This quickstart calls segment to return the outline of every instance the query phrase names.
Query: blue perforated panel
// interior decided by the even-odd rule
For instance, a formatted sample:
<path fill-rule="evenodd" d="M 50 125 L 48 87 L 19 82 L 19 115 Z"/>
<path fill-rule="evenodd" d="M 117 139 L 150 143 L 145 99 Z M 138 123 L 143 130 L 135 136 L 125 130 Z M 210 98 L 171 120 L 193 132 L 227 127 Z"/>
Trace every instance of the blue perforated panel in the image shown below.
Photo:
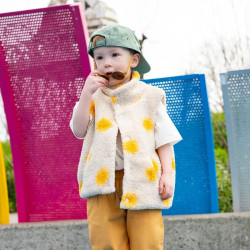
<path fill-rule="evenodd" d="M 209 109 L 204 75 L 189 75 L 185 76 L 173 77 L 148 80 L 144 80 L 145 82 L 161 88 L 166 92 L 167 111 L 183 138 L 184 140 L 175 145 L 176 163 L 176 185 L 174 202 L 172 207 L 168 210 L 163 211 L 163 215 L 190 214 L 211 213 L 218 212 L 218 196 L 217 189 L 215 168 L 214 149 L 210 114 Z"/>

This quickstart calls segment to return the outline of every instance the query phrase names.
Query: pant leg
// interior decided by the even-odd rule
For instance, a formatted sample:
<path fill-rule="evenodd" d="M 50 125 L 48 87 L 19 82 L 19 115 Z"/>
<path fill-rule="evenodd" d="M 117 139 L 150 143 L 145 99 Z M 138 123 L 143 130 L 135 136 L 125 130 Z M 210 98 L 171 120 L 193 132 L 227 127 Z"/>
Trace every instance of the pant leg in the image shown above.
<path fill-rule="evenodd" d="M 162 215 L 162 211 L 159 209 L 147 210 L 127 210 L 127 230 L 130 243 L 130 249 L 133 250 L 143 249 L 144 250 L 163 250 L 164 234 L 164 225 Z"/>
<path fill-rule="evenodd" d="M 116 192 L 114 193 L 103 195 L 98 195 L 88 198 L 87 203 L 87 210 L 89 233 L 90 243 L 93 250 L 129 250 L 129 244 L 126 227 L 126 210 L 119 208 L 120 202 L 120 191 L 122 183 L 123 174 L 122 171 L 116 171 L 115 184 L 116 188 Z"/>

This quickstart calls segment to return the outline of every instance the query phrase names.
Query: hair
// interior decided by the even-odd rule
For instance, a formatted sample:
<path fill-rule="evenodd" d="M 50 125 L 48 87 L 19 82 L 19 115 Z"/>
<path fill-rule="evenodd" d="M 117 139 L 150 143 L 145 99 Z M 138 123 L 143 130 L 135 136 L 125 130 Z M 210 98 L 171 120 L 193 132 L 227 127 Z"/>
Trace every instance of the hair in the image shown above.
<path fill-rule="evenodd" d="M 93 47 L 96 47 L 96 42 L 105 38 L 105 37 L 97 35 L 98 36 L 94 36 L 92 40 L 93 43 Z"/>
<path fill-rule="evenodd" d="M 94 36 L 92 40 L 93 44 L 94 49 L 96 46 L 96 42 L 100 40 L 105 39 L 105 37 L 97 35 L 98 36 Z M 132 49 L 123 47 L 121 47 L 127 50 L 132 54 L 133 54 L 133 55 L 137 53 L 140 54 L 138 52 Z"/>

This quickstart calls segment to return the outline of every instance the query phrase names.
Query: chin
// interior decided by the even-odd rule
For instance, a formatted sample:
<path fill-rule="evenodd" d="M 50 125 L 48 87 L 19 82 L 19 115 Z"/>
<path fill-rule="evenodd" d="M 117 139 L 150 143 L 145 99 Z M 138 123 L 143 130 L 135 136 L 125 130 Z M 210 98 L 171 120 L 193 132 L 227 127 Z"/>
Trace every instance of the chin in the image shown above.
<path fill-rule="evenodd" d="M 112 82 L 113 83 L 110 82 L 109 81 L 108 86 L 110 88 L 114 88 L 115 90 L 115 88 L 120 86 L 118 85 L 122 85 L 118 82 L 114 82 L 116 83 Z"/>

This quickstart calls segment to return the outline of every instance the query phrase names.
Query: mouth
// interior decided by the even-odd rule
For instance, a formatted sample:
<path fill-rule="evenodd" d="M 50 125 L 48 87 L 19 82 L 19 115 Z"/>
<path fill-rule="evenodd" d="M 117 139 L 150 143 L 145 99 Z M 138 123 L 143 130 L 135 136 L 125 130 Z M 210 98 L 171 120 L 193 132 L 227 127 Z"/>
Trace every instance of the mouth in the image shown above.
<path fill-rule="evenodd" d="M 109 77 L 105 74 L 99 74 L 99 76 L 106 79 L 107 80 L 109 80 Z"/>
<path fill-rule="evenodd" d="M 109 77 L 111 77 L 113 73 L 111 72 L 107 72 L 105 75 Z"/>

